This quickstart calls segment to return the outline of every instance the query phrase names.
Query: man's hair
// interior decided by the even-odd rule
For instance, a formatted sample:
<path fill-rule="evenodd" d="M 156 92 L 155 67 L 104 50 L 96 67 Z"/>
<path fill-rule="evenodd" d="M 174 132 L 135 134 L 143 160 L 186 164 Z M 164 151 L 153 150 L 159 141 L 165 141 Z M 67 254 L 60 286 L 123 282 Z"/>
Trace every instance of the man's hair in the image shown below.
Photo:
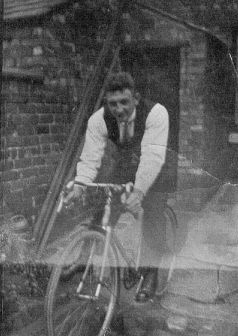
<path fill-rule="evenodd" d="M 119 73 L 115 73 L 111 74 L 108 80 L 107 84 L 105 88 L 105 93 L 110 92 L 118 91 L 122 91 L 125 89 L 129 89 L 132 91 L 134 91 L 135 87 L 134 81 L 131 75 L 127 72 L 117 72 Z"/>

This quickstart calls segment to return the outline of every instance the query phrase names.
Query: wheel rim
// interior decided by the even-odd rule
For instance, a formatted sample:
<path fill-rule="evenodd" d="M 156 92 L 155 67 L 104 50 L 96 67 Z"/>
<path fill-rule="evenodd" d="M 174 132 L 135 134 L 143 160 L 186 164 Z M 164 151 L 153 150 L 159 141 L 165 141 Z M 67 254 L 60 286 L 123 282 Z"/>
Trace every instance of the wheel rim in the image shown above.
<path fill-rule="evenodd" d="M 94 296 L 96 288 L 99 283 L 100 268 L 103 252 L 103 248 L 105 241 L 105 237 L 97 233 L 93 232 L 86 234 L 80 239 L 71 244 L 63 256 L 61 261 L 61 265 L 57 265 L 53 271 L 48 288 L 48 293 L 46 303 L 47 317 L 47 321 L 49 336 L 70 336 L 83 335 L 87 336 L 104 334 L 111 320 L 117 297 L 117 292 L 118 282 L 116 270 L 117 262 L 116 257 L 111 247 L 109 251 L 109 256 L 106 263 L 105 274 L 101 283 L 101 290 L 98 300 L 83 300 L 80 296 L 87 295 Z M 61 276 L 65 269 L 64 265 L 69 266 L 69 260 L 73 260 L 73 262 L 83 266 L 65 281 L 64 277 Z M 90 266 L 85 272 L 85 265 L 93 245 L 96 247 L 91 260 Z M 84 285 L 78 296 L 76 291 L 83 276 L 85 276 Z"/>

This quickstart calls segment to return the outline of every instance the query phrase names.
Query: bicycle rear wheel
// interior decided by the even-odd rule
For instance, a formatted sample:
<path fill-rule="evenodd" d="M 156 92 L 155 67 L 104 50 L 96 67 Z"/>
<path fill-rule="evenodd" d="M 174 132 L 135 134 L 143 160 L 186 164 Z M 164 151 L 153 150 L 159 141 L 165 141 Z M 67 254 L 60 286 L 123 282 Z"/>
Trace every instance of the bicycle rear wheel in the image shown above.
<path fill-rule="evenodd" d="M 166 235 L 167 245 L 170 250 L 174 255 L 176 251 L 176 244 L 177 240 L 176 240 L 178 225 L 176 216 L 172 208 L 168 205 L 166 205 L 164 212 L 164 213 L 166 220 Z"/>
<path fill-rule="evenodd" d="M 106 238 L 103 233 L 95 231 L 87 231 L 82 233 L 66 248 L 57 265 L 54 266 L 48 286 L 45 305 L 48 331 L 48 336 L 103 336 L 109 328 L 119 294 L 119 271 L 116 250 L 109 244 L 104 270 L 102 275 L 102 263 L 104 252 Z"/>

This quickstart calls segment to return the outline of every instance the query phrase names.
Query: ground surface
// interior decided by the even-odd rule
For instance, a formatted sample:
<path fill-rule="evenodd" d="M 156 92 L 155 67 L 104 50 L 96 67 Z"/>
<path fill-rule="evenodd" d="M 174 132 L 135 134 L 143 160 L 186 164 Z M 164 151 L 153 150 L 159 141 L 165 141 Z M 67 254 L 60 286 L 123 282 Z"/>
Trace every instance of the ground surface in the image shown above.
<path fill-rule="evenodd" d="M 117 313 L 110 330 L 106 331 L 108 335 L 117 336 L 127 335 L 132 336 L 139 335 L 160 336 L 173 335 L 166 331 L 166 327 L 163 332 L 161 327 L 165 326 L 164 317 L 168 317 L 168 311 L 173 311 L 172 317 L 176 315 L 171 321 L 172 326 L 175 321 L 180 326 L 187 322 L 179 317 L 182 311 L 182 316 L 192 315 L 195 325 L 199 319 L 203 319 L 207 316 L 214 320 L 219 321 L 215 334 L 208 333 L 210 329 L 201 335 L 232 336 L 237 336 L 235 329 L 238 311 L 238 297 L 233 295 L 228 300 L 224 299 L 223 305 L 200 304 L 195 305 L 183 300 L 187 297 L 213 301 L 217 293 L 213 292 L 218 288 L 226 294 L 237 290 L 238 277 L 234 267 L 237 260 L 237 250 L 226 244 L 219 258 L 219 251 L 213 248 L 213 254 L 206 250 L 202 251 L 199 261 L 199 251 L 194 251 L 194 231 L 200 243 L 204 243 L 203 238 L 207 233 L 211 223 L 205 220 L 210 214 L 202 212 L 176 211 L 179 225 L 178 236 L 178 250 L 181 256 L 176 267 L 178 271 L 174 272 L 169 290 L 170 294 L 164 298 L 156 297 L 154 301 L 146 304 L 139 304 L 134 301 L 135 289 L 127 291 L 123 289 L 121 293 L 121 301 L 117 308 Z M 18 298 L 18 310 L 11 307 L 11 318 L 12 324 L 11 331 L 3 328 L 2 335 L 17 336 L 45 336 L 46 331 L 43 305 L 44 297 L 44 288 L 41 295 L 31 294 L 25 294 Z M 64 221 L 58 221 L 57 226 L 51 235 L 47 252 L 44 256 L 44 261 L 53 262 L 52 255 L 62 250 L 79 230 L 79 226 L 72 226 Z M 225 271 L 217 279 L 217 266 L 222 259 L 223 264 L 230 260 L 230 265 L 223 265 Z M 214 237 L 218 244 L 213 243 L 213 247 L 220 244 L 219 235 Z M 204 271 L 204 260 L 209 256 L 209 262 Z M 182 334 L 188 336 L 193 334 L 191 330 Z M 225 223 L 225 218 L 219 217 L 221 223 Z M 192 246 L 187 240 L 191 236 Z M 220 286 L 222 275 L 225 280 Z M 193 255 L 192 264 L 189 255 Z M 217 215 L 212 218 L 217 222 Z M 229 254 L 224 259 L 224 252 Z M 181 273 L 181 268 L 188 270 Z M 181 294 L 183 295 L 183 299 L 177 297 Z M 168 259 L 166 266 L 172 259 Z M 214 268 L 214 277 L 211 269 Z M 179 318 L 175 317 L 178 312 Z M 202 225 L 197 225 L 202 221 Z M 197 269 L 196 273 L 193 268 Z"/>

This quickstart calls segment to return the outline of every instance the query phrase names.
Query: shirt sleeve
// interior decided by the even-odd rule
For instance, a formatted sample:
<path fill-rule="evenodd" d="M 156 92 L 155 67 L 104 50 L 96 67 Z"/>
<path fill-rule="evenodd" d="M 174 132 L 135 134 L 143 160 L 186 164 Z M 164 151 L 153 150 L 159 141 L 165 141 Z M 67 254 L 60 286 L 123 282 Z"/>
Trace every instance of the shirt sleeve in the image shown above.
<path fill-rule="evenodd" d="M 160 104 L 156 104 L 152 109 L 147 118 L 145 128 L 145 132 L 141 144 L 141 153 L 140 162 L 137 171 L 135 181 L 135 188 L 141 190 L 145 195 L 159 174 L 163 165 L 165 161 L 167 144 L 168 138 L 169 124 L 168 113 L 166 109 Z"/>
<path fill-rule="evenodd" d="M 106 145 L 107 139 L 107 130 L 105 122 L 103 118 L 103 108 L 93 114 L 89 119 L 87 128 L 86 132 L 85 141 L 81 156 L 80 155 L 80 160 L 77 165 L 77 173 L 75 179 L 76 181 L 84 183 L 88 183 L 93 182 L 96 177 L 101 164 L 102 159 Z"/>

